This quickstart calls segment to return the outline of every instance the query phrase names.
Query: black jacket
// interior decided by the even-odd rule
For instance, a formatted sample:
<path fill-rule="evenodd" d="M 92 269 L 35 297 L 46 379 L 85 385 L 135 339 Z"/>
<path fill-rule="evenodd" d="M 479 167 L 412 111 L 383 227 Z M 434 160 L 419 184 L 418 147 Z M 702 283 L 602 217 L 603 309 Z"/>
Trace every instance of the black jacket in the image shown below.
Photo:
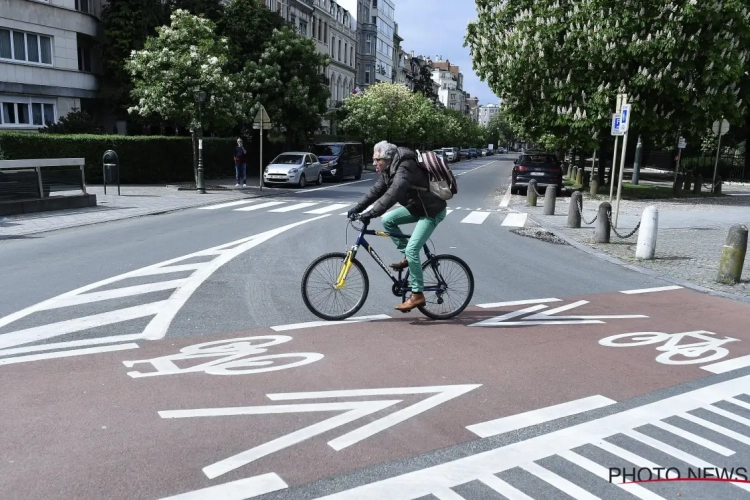
<path fill-rule="evenodd" d="M 399 147 L 389 168 L 381 173 L 379 178 L 375 184 L 355 208 L 358 213 L 374 202 L 376 202 L 369 212 L 374 218 L 382 215 L 394 205 L 398 203 L 407 208 L 412 215 L 418 217 L 434 217 L 447 207 L 446 201 L 439 198 L 429 191 L 429 179 L 427 173 L 417 163 L 415 153 L 409 149 Z M 423 190 L 414 189 L 415 185 Z"/>

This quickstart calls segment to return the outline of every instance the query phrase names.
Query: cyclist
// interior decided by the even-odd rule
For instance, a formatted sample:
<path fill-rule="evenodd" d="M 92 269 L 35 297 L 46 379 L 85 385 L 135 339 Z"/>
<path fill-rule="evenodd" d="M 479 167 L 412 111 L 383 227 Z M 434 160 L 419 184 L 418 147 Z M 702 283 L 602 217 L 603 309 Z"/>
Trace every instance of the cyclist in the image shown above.
<path fill-rule="evenodd" d="M 425 305 L 423 276 L 420 258 L 420 251 L 439 223 L 445 218 L 447 203 L 430 192 L 428 175 L 417 163 L 415 153 L 408 148 L 398 147 L 384 140 L 374 146 L 373 160 L 376 170 L 380 175 L 376 183 L 357 205 L 348 211 L 348 217 L 353 218 L 354 214 L 360 214 L 359 218 L 366 226 L 372 219 L 382 215 L 398 202 L 401 206 L 383 216 L 383 227 L 388 232 L 401 233 L 399 225 L 417 223 L 410 238 L 392 238 L 399 251 L 405 256 L 403 260 L 390 266 L 396 270 L 409 268 L 411 289 L 412 293 L 407 301 L 395 307 L 396 310 L 407 312 L 417 307 Z M 364 213 L 360 212 L 372 204 L 372 208 Z"/>

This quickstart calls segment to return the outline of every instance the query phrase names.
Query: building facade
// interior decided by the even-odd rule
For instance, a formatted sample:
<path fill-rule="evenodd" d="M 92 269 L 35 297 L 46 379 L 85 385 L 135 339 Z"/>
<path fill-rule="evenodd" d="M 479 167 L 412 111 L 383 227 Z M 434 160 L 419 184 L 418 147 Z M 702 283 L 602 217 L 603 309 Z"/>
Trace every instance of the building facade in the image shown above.
<path fill-rule="evenodd" d="M 261 0 L 269 9 L 278 13 L 287 21 L 293 25 L 297 32 L 307 37 L 311 37 L 313 10 L 314 12 L 314 0 Z"/>
<path fill-rule="evenodd" d="M 395 7 L 392 0 L 358 0 L 357 25 L 357 84 L 362 89 L 377 82 L 393 82 L 396 78 L 394 63 L 397 58 L 396 43 L 401 41 L 396 32 L 395 13 Z"/>
<path fill-rule="evenodd" d="M 478 123 L 483 126 L 487 127 L 489 123 L 494 115 L 495 115 L 499 112 L 500 106 L 497 104 L 490 104 L 486 105 L 479 106 L 478 111 Z"/>
<path fill-rule="evenodd" d="M 471 97 L 469 93 L 466 93 L 465 104 L 466 102 L 466 114 L 471 118 L 474 123 L 479 123 L 479 99 L 476 97 Z"/>
<path fill-rule="evenodd" d="M 98 74 L 101 70 L 101 57 L 95 41 L 99 35 L 101 10 L 101 0 L 0 0 L 0 130 L 35 130 L 57 120 L 75 108 L 91 111 L 99 89 Z"/>
<path fill-rule="evenodd" d="M 448 61 L 432 61 L 433 73 L 432 71 L 433 79 L 439 86 L 438 97 L 441 103 L 448 109 L 459 111 L 463 113 L 467 113 L 465 100 L 466 96 L 463 90 L 463 75 L 459 70 L 458 66 L 453 65 Z"/>

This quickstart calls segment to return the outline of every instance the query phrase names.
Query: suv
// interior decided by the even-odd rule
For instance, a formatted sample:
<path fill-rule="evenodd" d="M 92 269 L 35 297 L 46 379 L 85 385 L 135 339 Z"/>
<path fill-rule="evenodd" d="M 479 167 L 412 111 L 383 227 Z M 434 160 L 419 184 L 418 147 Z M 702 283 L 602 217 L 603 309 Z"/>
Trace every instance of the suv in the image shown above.
<path fill-rule="evenodd" d="M 541 188 L 553 187 L 556 191 L 557 195 L 561 194 L 563 187 L 563 174 L 561 164 L 555 155 L 543 153 L 524 154 L 514 161 L 514 166 L 512 171 L 511 192 L 514 194 L 520 191 L 523 186 L 528 187 L 529 182 L 532 178 L 537 182 L 537 186 Z"/>
<path fill-rule="evenodd" d="M 357 180 L 361 179 L 364 166 L 363 144 L 358 142 L 326 142 L 316 144 L 311 148 L 311 152 L 317 156 L 321 164 L 321 173 L 324 179 L 333 179 L 341 182 L 345 177 L 353 176 Z"/>

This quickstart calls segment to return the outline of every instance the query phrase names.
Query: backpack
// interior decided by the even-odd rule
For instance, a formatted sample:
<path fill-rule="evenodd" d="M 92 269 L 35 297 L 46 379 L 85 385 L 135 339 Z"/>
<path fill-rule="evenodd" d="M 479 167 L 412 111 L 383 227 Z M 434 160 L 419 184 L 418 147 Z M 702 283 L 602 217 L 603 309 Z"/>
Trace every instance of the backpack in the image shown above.
<path fill-rule="evenodd" d="M 450 168 L 446 162 L 432 151 L 421 152 L 416 149 L 417 162 L 420 167 L 427 172 L 429 180 L 429 191 L 442 200 L 450 200 L 457 192 L 457 185 L 456 180 Z"/>

